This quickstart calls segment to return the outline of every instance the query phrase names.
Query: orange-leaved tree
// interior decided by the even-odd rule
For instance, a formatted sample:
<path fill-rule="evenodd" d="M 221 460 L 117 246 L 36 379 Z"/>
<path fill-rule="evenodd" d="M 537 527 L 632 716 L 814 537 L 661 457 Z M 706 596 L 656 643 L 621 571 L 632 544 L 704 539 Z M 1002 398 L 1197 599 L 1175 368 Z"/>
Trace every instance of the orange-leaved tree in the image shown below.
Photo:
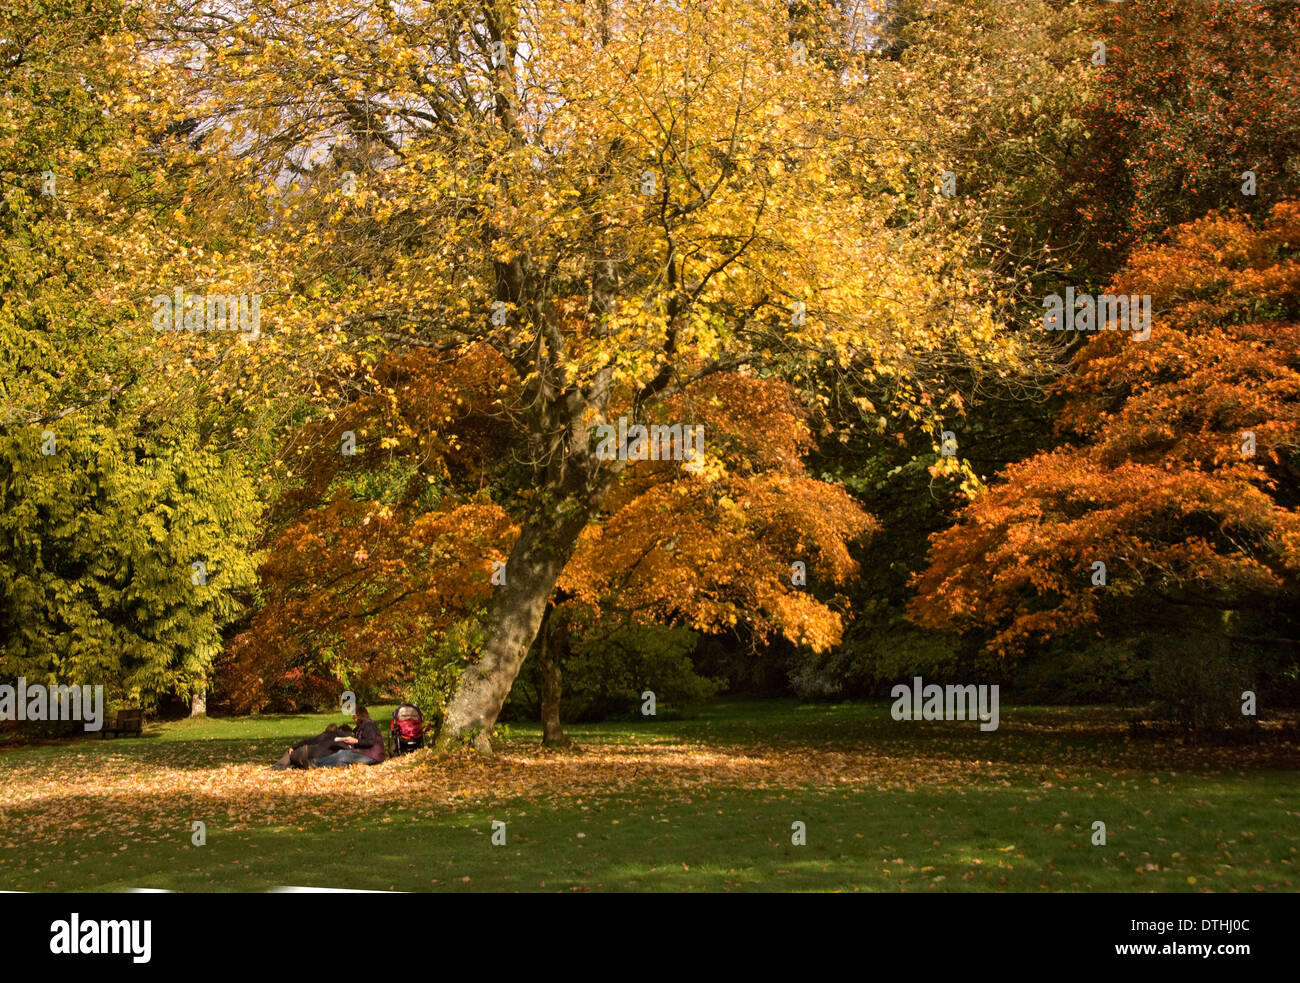
<path fill-rule="evenodd" d="M 1148 341 L 1121 332 L 1101 331 L 1079 350 L 1063 390 L 1068 400 L 1058 425 L 1069 442 L 1005 469 L 996 485 L 976 497 L 953 527 L 933 536 L 928 568 L 916 577 L 912 616 L 926 626 L 988 631 L 992 649 L 1008 653 L 1033 642 L 1122 622 L 1163 632 L 1217 633 L 1221 640 L 1252 641 L 1295 656 L 1294 613 L 1300 581 L 1300 202 L 1280 203 L 1257 227 L 1239 215 L 1212 215 L 1172 230 L 1168 244 L 1137 251 L 1111 291 L 1152 297 L 1156 314 Z"/>
<path fill-rule="evenodd" d="M 509 441 L 499 419 L 498 388 L 510 380 L 506 365 L 492 349 L 482 346 L 454 356 L 423 348 L 385 360 L 371 372 L 359 374 L 334 412 L 291 433 L 282 454 L 293 461 L 298 481 L 281 496 L 271 513 L 266 559 L 260 570 L 263 598 L 245 630 L 235 637 L 219 672 L 223 691 L 239 711 L 256 711 L 266 706 L 323 705 L 337 697 L 340 684 L 372 692 L 407 681 L 427 643 L 489 599 L 491 561 L 504 558 L 519 529 L 483 488 L 483 476 L 509 457 Z"/>
<path fill-rule="evenodd" d="M 576 605 L 616 611 L 634 621 L 681 623 L 705 632 L 744 623 L 759 639 L 777 631 L 791 641 L 821 651 L 839 642 L 843 623 L 832 605 L 807 591 L 809 570 L 815 583 L 842 584 L 857 570 L 847 545 L 875 526 L 844 488 L 808 476 L 802 459 L 813 444 L 800 407 L 787 386 L 779 381 L 732 373 L 716 375 L 702 390 L 668 400 L 662 410 L 670 417 L 685 415 L 702 422 L 711 452 L 722 464 L 694 475 L 671 462 L 642 462 L 630 467 L 627 476 L 607 497 L 600 516 L 586 528 L 559 584 Z"/>
<path fill-rule="evenodd" d="M 404 680 L 424 664 L 429 645 L 484 607 L 506 574 L 502 566 L 520 529 L 492 498 L 505 487 L 528 438 L 503 408 L 514 400 L 507 364 L 489 346 L 462 353 L 435 353 L 426 348 L 384 361 L 373 373 L 378 392 L 353 400 L 326 420 L 297 432 L 285 453 L 300 457 L 301 485 L 285 495 L 274 513 L 275 529 L 262 572 L 265 603 L 236 641 L 222 672 L 223 688 L 242 709 L 256 709 L 274 700 L 324 703 L 343 683 L 373 688 Z M 742 626 L 759 639 L 774 631 L 820 651 L 839 640 L 842 624 L 833 590 L 856 570 L 847 545 L 873 525 L 843 489 L 807 476 L 801 459 L 812 444 L 800 405 L 784 382 L 721 372 L 700 386 L 665 403 L 660 412 L 668 419 L 687 416 L 703 427 L 709 453 L 697 470 L 688 459 L 633 460 L 582 537 L 559 582 L 569 616 L 679 623 L 707 632 Z"/>

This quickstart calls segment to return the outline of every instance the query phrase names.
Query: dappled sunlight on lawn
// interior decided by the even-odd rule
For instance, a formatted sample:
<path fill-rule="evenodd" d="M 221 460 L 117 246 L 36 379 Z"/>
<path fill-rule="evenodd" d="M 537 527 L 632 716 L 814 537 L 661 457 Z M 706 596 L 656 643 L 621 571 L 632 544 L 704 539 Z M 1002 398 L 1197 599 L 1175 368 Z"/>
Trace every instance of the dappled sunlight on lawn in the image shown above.
<path fill-rule="evenodd" d="M 113 832 L 143 837 L 172 836 L 196 815 L 230 830 L 265 825 L 311 823 L 362 802 L 368 809 L 390 805 L 420 808 L 430 815 L 468 805 L 485 806 L 522 798 L 541 805 L 591 793 L 614 794 L 652 792 L 657 796 L 687 801 L 700 791 L 722 787 L 769 788 L 856 786 L 882 789 L 975 784 L 1005 780 L 1001 769 L 955 758 L 927 758 L 865 750 L 853 753 L 807 748 L 719 748 L 687 743 L 642 744 L 630 742 L 562 752 L 509 748 L 488 759 L 467 751 L 439 756 L 422 751 L 373 767 L 276 772 L 265 765 L 228 764 L 205 768 L 175 767 L 137 760 L 129 752 L 73 753 L 23 764 L 11 758 L 0 773 L 0 793 L 6 806 L 0 829 L 4 846 L 100 833 L 105 812 L 113 817 Z"/>
<path fill-rule="evenodd" d="M 702 790 L 732 787 L 753 789 L 832 788 L 965 790 L 1027 781 L 1042 789 L 1090 790 L 1123 774 L 1159 768 L 1171 771 L 1265 765 L 1294 745 L 1268 742 L 1249 748 L 1181 747 L 1153 742 L 1124 742 L 1118 719 L 1091 723 L 1077 712 L 1055 714 L 1035 709 L 1026 721 L 1010 718 L 991 740 L 952 724 L 873 732 L 870 720 L 857 720 L 858 741 L 850 744 L 840 732 L 817 744 L 803 731 L 798 744 L 768 743 L 752 731 L 743 745 L 727 727 L 728 710 L 711 719 L 631 736 L 574 732 L 582 743 L 566 751 L 545 750 L 530 737 L 512 737 L 489 759 L 466 751 L 436 756 L 426 750 L 373 767 L 276 772 L 266 760 L 289 741 L 270 736 L 193 739 L 186 723 L 164 725 L 153 738 L 105 746 L 85 742 L 58 749 L 17 750 L 0 756 L 0 842 L 6 845 L 92 833 L 103 814 L 112 814 L 115 830 L 149 838 L 174 831 L 198 814 L 227 828 L 308 823 L 337 814 L 342 803 L 362 803 L 368 808 L 415 807 L 432 817 L 451 809 L 525 799 L 539 804 L 563 802 L 592 793 L 615 795 L 649 792 L 668 800 L 688 801 Z M 1022 739 L 1035 735 L 1044 742 L 1031 760 L 1004 759 L 1000 752 L 1012 732 Z M 252 721 L 208 721 L 206 733 L 220 734 L 225 727 L 249 728 Z M 1109 745 L 1091 729 L 1109 726 Z M 835 709 L 821 708 L 817 716 L 836 716 Z M 1081 727 L 1087 731 L 1086 742 L 1075 743 Z"/>
<path fill-rule="evenodd" d="M 898 726 L 876 706 L 777 706 L 747 720 L 749 706 L 714 706 L 689 720 L 574 726 L 575 748 L 546 750 L 526 727 L 512 727 L 494 756 L 422 751 L 372 767 L 276 771 L 268 760 L 290 743 L 289 733 L 319 728 L 324 718 L 242 719 L 155 725 L 143 739 L 10 747 L 0 757 L 0 882 L 47 889 L 69 883 L 91 886 L 120 882 L 194 889 L 256 889 L 307 875 L 384 889 L 388 878 L 423 889 L 470 889 L 486 877 L 505 889 L 697 889 L 962 890 L 1003 887 L 1069 890 L 1088 884 L 1138 890 L 1151 878 L 1181 886 L 1247 883 L 1236 869 L 1250 827 L 1274 838 L 1287 820 L 1281 800 L 1239 796 L 1243 786 L 1272 789 L 1278 780 L 1250 770 L 1293 766 L 1296 747 L 1287 734 L 1249 746 L 1187 746 L 1168 738 L 1129 740 L 1123 715 L 1009 709 L 998 732 L 985 735 L 957 721 Z M 511 820 L 511 847 L 532 857 L 527 877 L 493 851 L 475 862 L 451 847 L 501 815 Z M 1121 848 L 1094 855 L 1085 847 L 1092 816 L 1106 816 Z M 813 856 L 789 855 L 790 819 L 808 819 Z M 1215 806 L 1228 789 L 1252 810 L 1249 826 Z M 1283 856 L 1254 883 L 1286 882 L 1291 860 Z M 188 832 L 196 819 L 206 824 L 213 842 L 195 853 Z M 1215 828 L 1194 833 L 1183 825 L 1189 810 L 1214 819 Z M 1156 840 L 1125 856 L 1137 829 Z M 732 818 L 740 801 L 753 803 L 744 819 Z M 353 867 L 377 864 L 373 876 Z"/>

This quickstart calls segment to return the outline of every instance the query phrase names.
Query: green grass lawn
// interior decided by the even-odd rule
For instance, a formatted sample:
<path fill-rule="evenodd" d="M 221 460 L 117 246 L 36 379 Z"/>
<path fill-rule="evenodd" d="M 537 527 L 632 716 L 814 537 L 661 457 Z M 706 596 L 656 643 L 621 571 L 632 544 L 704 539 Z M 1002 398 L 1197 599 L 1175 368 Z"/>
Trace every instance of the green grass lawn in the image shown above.
<path fill-rule="evenodd" d="M 578 748 L 571 752 L 543 752 L 536 728 L 512 724 L 497 756 L 487 762 L 467 752 L 438 758 L 424 753 L 376 767 L 277 773 L 267 767 L 291 741 L 318 731 L 335 716 L 285 716 L 187 721 L 149 726 L 144 737 L 0 749 L 0 889 L 30 891 L 120 890 L 137 887 L 193 891 L 258 891 L 285 885 L 429 891 L 523 890 L 1295 891 L 1300 828 L 1300 783 L 1295 745 L 1278 741 L 1227 749 L 1127 739 L 1124 712 L 1108 708 L 1004 708 L 1000 730 L 982 735 L 975 724 L 894 722 L 885 703 L 718 702 L 682 717 L 569 727 Z M 192 845 L 192 821 L 206 824 L 206 844 Z M 1092 845 L 1094 821 L 1106 823 L 1107 844 Z M 806 824 L 806 846 L 790 842 L 795 821 Z M 492 821 L 505 822 L 506 844 L 493 844 Z M 373 709 L 383 727 L 390 708 Z"/>

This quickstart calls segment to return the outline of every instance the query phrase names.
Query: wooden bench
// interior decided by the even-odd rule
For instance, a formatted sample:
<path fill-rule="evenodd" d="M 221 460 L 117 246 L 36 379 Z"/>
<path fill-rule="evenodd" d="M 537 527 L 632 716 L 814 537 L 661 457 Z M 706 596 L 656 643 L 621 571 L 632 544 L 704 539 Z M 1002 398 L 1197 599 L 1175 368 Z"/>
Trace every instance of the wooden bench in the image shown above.
<path fill-rule="evenodd" d="M 138 709 L 120 710 L 114 722 L 103 727 L 102 736 L 126 734 L 142 734 L 143 711 Z"/>

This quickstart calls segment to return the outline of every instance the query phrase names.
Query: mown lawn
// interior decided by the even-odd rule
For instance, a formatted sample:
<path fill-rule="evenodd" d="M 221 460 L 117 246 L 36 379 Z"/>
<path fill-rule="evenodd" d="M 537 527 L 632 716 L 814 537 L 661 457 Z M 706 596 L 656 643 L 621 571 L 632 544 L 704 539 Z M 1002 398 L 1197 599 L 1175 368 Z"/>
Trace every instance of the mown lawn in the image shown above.
<path fill-rule="evenodd" d="M 1003 708 L 1000 730 L 982 734 L 974 723 L 894 722 L 885 703 L 806 704 L 770 701 L 713 703 L 680 718 L 570 727 L 577 750 L 543 752 L 536 728 L 512 725 L 497 757 L 415 755 L 377 767 L 277 773 L 268 767 L 290 741 L 317 732 L 335 715 L 194 720 L 150 726 L 144 737 L 0 748 L 0 889 L 34 891 L 120 890 L 255 891 L 290 885 L 418 891 L 520 890 L 1221 891 L 1296 890 L 1300 828 L 1299 749 L 1281 738 L 1243 747 L 1194 747 L 1128 737 L 1125 712 L 1111 708 Z M 1107 845 L 1092 845 L 1094 821 L 1106 823 Z M 791 844 L 794 822 L 806 824 L 806 846 Z M 505 822 L 505 845 L 492 844 L 493 821 Z M 206 824 L 206 844 L 191 843 L 195 820 Z M 388 708 L 374 708 L 385 726 Z"/>

